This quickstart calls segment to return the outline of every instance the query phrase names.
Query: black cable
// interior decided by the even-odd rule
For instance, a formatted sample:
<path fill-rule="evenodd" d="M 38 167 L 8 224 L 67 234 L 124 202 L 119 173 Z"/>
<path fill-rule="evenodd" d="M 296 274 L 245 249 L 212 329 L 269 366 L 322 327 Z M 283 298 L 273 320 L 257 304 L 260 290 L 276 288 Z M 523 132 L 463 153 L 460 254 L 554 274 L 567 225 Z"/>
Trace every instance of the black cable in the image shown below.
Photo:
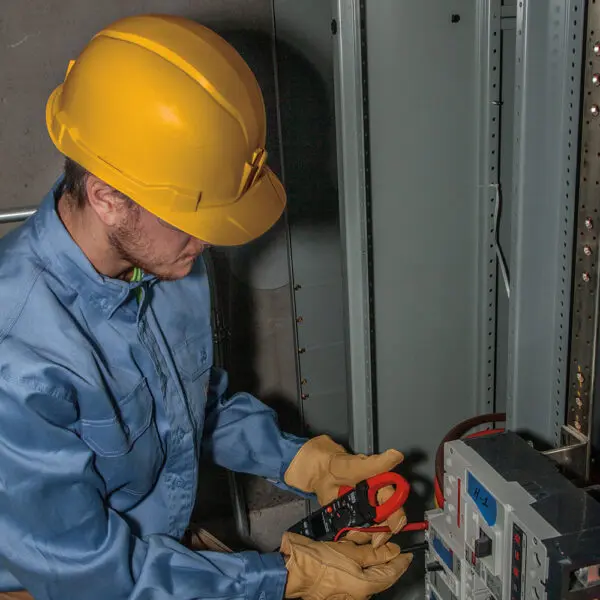
<path fill-rule="evenodd" d="M 428 542 L 420 542 L 422 543 L 415 544 L 411 546 L 407 546 L 402 548 L 401 551 L 402 554 L 412 553 L 427 550 L 428 546 Z"/>

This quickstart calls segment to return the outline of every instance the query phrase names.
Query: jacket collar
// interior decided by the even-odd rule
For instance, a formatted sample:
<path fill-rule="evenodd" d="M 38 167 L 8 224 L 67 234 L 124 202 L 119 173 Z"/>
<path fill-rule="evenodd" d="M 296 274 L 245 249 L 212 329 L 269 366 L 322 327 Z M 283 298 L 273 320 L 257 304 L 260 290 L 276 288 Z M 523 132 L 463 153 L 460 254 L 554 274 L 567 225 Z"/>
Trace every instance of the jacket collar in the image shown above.
<path fill-rule="evenodd" d="M 46 262 L 48 268 L 58 271 L 62 281 L 109 317 L 121 306 L 138 287 L 156 281 L 156 276 L 146 275 L 140 282 L 129 282 L 105 276 L 97 272 L 85 254 L 72 238 L 60 219 L 56 210 L 56 204 L 62 193 L 63 176 L 61 177 L 45 197 L 32 219 L 37 239 L 36 250 Z"/>

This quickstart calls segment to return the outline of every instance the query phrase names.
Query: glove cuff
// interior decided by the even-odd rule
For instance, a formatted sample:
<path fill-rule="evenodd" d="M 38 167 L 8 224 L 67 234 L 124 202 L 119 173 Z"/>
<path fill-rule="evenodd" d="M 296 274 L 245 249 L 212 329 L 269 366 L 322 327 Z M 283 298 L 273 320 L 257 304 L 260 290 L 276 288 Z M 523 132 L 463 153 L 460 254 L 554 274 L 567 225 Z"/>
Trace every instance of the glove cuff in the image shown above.
<path fill-rule="evenodd" d="M 317 493 L 319 481 L 329 474 L 329 468 L 332 457 L 341 454 L 346 454 L 346 450 L 325 434 L 314 438 L 305 443 L 300 449 L 290 464 L 284 475 L 284 481 L 288 486 L 309 494 Z"/>

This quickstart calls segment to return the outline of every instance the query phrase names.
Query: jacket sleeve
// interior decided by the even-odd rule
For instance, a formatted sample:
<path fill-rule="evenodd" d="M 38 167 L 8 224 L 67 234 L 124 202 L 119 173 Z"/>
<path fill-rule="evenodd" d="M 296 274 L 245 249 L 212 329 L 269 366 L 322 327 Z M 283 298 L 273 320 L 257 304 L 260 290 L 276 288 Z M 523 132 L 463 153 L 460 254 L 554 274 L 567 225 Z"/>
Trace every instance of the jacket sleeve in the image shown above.
<path fill-rule="evenodd" d="M 212 598 L 250 600 L 280 600 L 284 592 L 287 572 L 280 554 L 192 552 L 167 536 L 155 535 L 142 539 L 134 536 L 121 516 L 107 506 L 105 484 L 94 468 L 93 454 L 84 442 L 65 424 L 72 416 L 73 404 L 41 389 L 24 388 L 21 383 L 8 382 L 0 376 L 0 541 L 0 566 L 6 569 L 38 600 L 61 600 L 67 598 L 82 600 L 165 600 L 169 599 L 186 600 Z"/>
<path fill-rule="evenodd" d="M 230 470 L 262 476 L 268 479 L 277 486 L 306 497 L 306 495 L 285 485 L 284 474 L 295 455 L 307 440 L 282 432 L 279 428 L 276 413 L 249 393 L 238 393 L 231 396 L 227 396 L 228 376 L 223 369 L 213 368 L 209 385 L 205 424 L 203 435 L 203 453 L 217 464 Z"/>

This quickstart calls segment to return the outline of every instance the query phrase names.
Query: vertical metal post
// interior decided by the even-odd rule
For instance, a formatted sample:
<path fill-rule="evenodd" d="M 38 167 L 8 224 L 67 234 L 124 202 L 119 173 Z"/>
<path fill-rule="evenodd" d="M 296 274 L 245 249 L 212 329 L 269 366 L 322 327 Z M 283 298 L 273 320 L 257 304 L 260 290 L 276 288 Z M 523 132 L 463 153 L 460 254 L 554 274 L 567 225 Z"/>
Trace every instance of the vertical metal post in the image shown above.
<path fill-rule="evenodd" d="M 372 346 L 370 259 L 370 236 L 368 194 L 367 184 L 368 180 L 365 136 L 367 132 L 365 124 L 366 116 L 363 53 L 362 3 L 358 0 L 333 0 L 334 27 L 337 31 L 334 44 L 334 60 L 340 209 L 346 295 L 347 336 L 350 406 L 351 442 L 354 451 L 368 453 L 374 450 Z"/>
<path fill-rule="evenodd" d="M 551 445 L 558 445 L 565 414 L 573 231 L 574 225 L 580 103 L 581 53 L 584 18 L 584 0 L 522 0 L 517 5 L 514 158 L 514 195 L 513 199 L 507 414 L 509 428 L 529 434 L 535 439 Z"/>
<path fill-rule="evenodd" d="M 573 309 L 571 325 L 571 342 L 568 405 L 565 435 L 572 440 L 583 442 L 575 456 L 571 458 L 570 467 L 587 480 L 590 472 L 594 397 L 597 393 L 596 374 L 598 345 L 600 281 L 598 265 L 600 216 L 600 4 L 588 1 L 587 12 L 587 34 L 585 40 L 585 65 L 583 87 L 584 92 L 582 108 L 580 170 L 573 287 Z"/>
<path fill-rule="evenodd" d="M 479 207 L 479 292 L 478 296 L 479 322 L 477 330 L 479 367 L 477 371 L 477 387 L 478 409 L 481 414 L 495 412 L 496 319 L 497 269 L 497 243 L 498 213 L 501 194 L 499 179 L 499 163 L 500 153 L 499 138 L 501 106 L 500 79 L 501 51 L 501 0 L 481 0 L 477 5 L 477 29 L 479 50 L 477 71 L 479 90 L 478 167 Z"/>

